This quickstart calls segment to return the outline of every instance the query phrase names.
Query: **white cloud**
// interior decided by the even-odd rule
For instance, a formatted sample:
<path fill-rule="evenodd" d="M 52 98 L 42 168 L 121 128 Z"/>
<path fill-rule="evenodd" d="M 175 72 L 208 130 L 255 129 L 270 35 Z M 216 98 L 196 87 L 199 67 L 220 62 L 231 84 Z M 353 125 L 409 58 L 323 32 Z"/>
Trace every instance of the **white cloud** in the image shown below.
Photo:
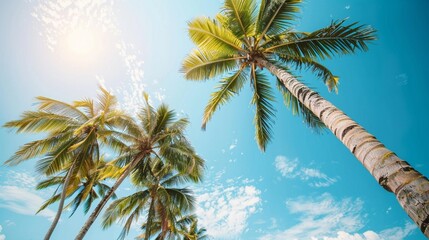
<path fill-rule="evenodd" d="M 263 236 L 261 239 L 270 239 L 274 240 L 287 239 L 291 240 L 298 239 L 309 239 L 331 233 L 335 233 L 341 230 L 348 231 L 354 231 L 360 229 L 363 225 L 360 213 L 363 203 L 360 199 L 343 199 L 337 202 L 330 194 L 326 193 L 316 199 L 300 197 L 295 199 L 290 199 L 286 201 L 286 206 L 290 213 L 299 215 L 299 223 L 283 231 Z"/>
<path fill-rule="evenodd" d="M 246 230 L 249 217 L 258 211 L 258 207 L 262 201 L 260 197 L 261 192 L 255 186 L 249 185 L 233 185 L 241 181 L 237 178 L 236 180 L 229 181 L 230 185 L 228 187 L 221 184 L 206 184 L 205 191 L 197 195 L 198 206 L 196 212 L 199 217 L 199 222 L 207 229 L 207 233 L 212 237 L 216 239 L 235 239 Z"/>
<path fill-rule="evenodd" d="M 30 174 L 26 172 L 19 172 L 10 170 L 6 174 L 6 179 L 0 187 L 0 207 L 5 208 L 12 211 L 20 214 L 33 216 L 45 201 L 45 199 L 40 195 L 47 195 L 47 191 L 35 191 L 35 187 L 38 180 Z M 47 208 L 43 211 L 37 214 L 50 220 L 55 216 L 55 212 Z M 11 220 L 6 220 L 7 225 L 14 224 Z"/>
<path fill-rule="evenodd" d="M 5 240 L 6 238 L 7 237 L 3 234 L 1 234 L 2 230 L 2 226 L 0 224 L 0 240 Z"/>
<path fill-rule="evenodd" d="M 335 237 L 324 237 L 320 240 L 403 240 L 408 236 L 417 228 L 416 225 L 410 222 L 406 222 L 404 228 L 398 227 L 391 228 L 383 230 L 379 233 L 370 230 L 365 232 L 361 234 L 357 233 L 352 234 L 343 231 L 339 231 Z"/>
<path fill-rule="evenodd" d="M 231 145 L 229 146 L 229 150 L 232 150 L 237 147 L 238 139 L 235 139 Z"/>
<path fill-rule="evenodd" d="M 291 160 L 284 156 L 277 156 L 274 163 L 277 170 L 280 172 L 283 177 L 290 178 L 298 178 L 304 181 L 309 182 L 308 184 L 313 187 L 327 187 L 337 182 L 337 179 L 329 177 L 324 173 L 317 169 L 303 167 L 299 167 L 299 163 L 298 159 Z"/>
<path fill-rule="evenodd" d="M 277 156 L 275 160 L 275 166 L 278 171 L 285 177 L 292 177 L 296 176 L 292 174 L 294 172 L 298 165 L 298 161 L 297 159 L 291 160 L 288 159 L 284 156 Z"/>
<path fill-rule="evenodd" d="M 29 191 L 29 190 L 25 189 L 15 186 L 0 186 L 0 193 L 1 191 L 0 200 L 1 200 L 0 205 L 1 208 L 5 208 L 17 213 L 25 215 L 35 215 L 35 214 L 45 200 L 38 195 Z M 39 213 L 38 215 L 48 218 L 51 221 L 55 215 L 55 212 L 49 209 L 45 209 L 45 210 Z"/>
<path fill-rule="evenodd" d="M 259 240 L 296 240 L 300 239 L 323 240 L 398 240 L 403 239 L 411 234 L 416 228 L 414 224 L 407 222 L 403 228 L 399 227 L 395 227 L 377 232 L 370 230 L 360 233 L 358 232 L 363 228 L 366 215 L 362 213 L 363 207 L 363 202 L 359 199 L 344 198 L 340 200 L 335 200 L 330 194 L 326 193 L 316 198 L 300 197 L 293 199 L 286 200 L 286 206 L 290 213 L 298 215 L 298 223 L 284 230 L 264 235 Z"/>

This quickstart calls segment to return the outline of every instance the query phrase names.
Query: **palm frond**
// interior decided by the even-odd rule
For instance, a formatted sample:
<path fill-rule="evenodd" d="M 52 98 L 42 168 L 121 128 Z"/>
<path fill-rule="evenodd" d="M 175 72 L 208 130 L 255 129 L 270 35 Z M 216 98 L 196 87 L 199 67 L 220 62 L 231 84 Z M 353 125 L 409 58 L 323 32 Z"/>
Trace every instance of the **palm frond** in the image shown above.
<path fill-rule="evenodd" d="M 27 132 L 31 133 L 50 132 L 61 132 L 73 126 L 77 126 L 78 122 L 75 120 L 66 116 L 59 115 L 57 114 L 39 111 L 28 111 L 23 113 L 20 120 L 11 121 L 4 124 L 4 127 L 11 128 L 17 128 L 16 133 Z"/>
<path fill-rule="evenodd" d="M 115 106 L 116 106 L 117 102 L 117 101 L 116 97 L 109 92 L 104 88 L 101 86 L 99 87 L 100 91 L 100 94 L 98 94 L 97 101 L 97 107 L 98 111 L 101 111 L 105 113 L 112 111 Z"/>
<path fill-rule="evenodd" d="M 252 77 L 254 94 L 251 102 L 255 105 L 256 109 L 254 120 L 256 131 L 255 135 L 257 143 L 259 147 L 262 151 L 265 151 L 266 145 L 270 141 L 272 133 L 271 127 L 272 127 L 275 111 L 271 103 L 274 99 L 270 84 L 266 76 L 261 73 L 260 71 L 256 70 L 256 67 L 253 63 L 252 68 Z"/>
<path fill-rule="evenodd" d="M 248 38 L 251 34 L 252 36 L 255 30 L 256 10 L 256 2 L 253 0 L 225 0 L 223 9 L 223 13 L 227 20 L 224 25 L 225 27 L 229 28 L 234 35 L 239 39 L 242 39 L 249 49 L 251 45 Z"/>
<path fill-rule="evenodd" d="M 240 59 L 244 59 L 244 57 L 231 55 L 223 55 L 215 54 L 197 49 L 194 49 L 183 61 L 181 70 L 187 80 L 205 80 L 210 79 L 223 74 L 236 68 L 237 68 Z"/>
<path fill-rule="evenodd" d="M 36 170 L 41 173 L 48 175 L 48 176 L 53 174 L 62 170 L 65 164 L 74 156 L 71 155 L 73 154 L 68 151 L 70 146 L 71 146 L 76 142 L 75 138 L 73 138 L 65 142 L 60 145 L 53 151 L 45 155 L 45 157 L 38 161 L 36 165 Z"/>
<path fill-rule="evenodd" d="M 94 101 L 91 99 L 82 99 L 84 100 L 75 101 L 73 102 L 73 106 L 77 108 L 82 108 L 82 110 L 88 117 L 92 117 L 96 115 L 95 110 Z"/>
<path fill-rule="evenodd" d="M 60 134 L 48 137 L 48 138 L 38 140 L 27 143 L 20 147 L 5 163 L 6 165 L 13 166 L 20 164 L 23 161 L 42 156 L 47 153 L 53 150 L 64 141 L 71 138 L 71 134 L 67 132 L 63 133 L 65 134 Z"/>
<path fill-rule="evenodd" d="M 205 129 L 207 123 L 211 118 L 215 111 L 222 105 L 229 101 L 232 96 L 236 95 L 240 91 L 244 84 L 247 78 L 245 69 L 241 68 L 230 76 L 226 77 L 220 81 L 218 88 L 217 86 L 217 91 L 211 94 L 211 98 L 205 108 L 202 125 L 202 129 Z"/>
<path fill-rule="evenodd" d="M 220 55 L 229 55 L 236 52 L 242 50 L 240 40 L 235 37 L 230 31 L 215 21 L 205 17 L 199 17 L 188 23 L 189 35 L 191 39 L 198 47 L 200 49 L 204 51 L 212 51 Z"/>
<path fill-rule="evenodd" d="M 53 186 L 61 184 L 63 184 L 64 180 L 64 177 L 60 176 L 54 176 L 42 181 L 37 184 L 36 189 L 39 190 L 47 188 Z"/>
<path fill-rule="evenodd" d="M 358 50 L 365 51 L 368 49 L 367 42 L 375 40 L 375 30 L 371 27 L 354 23 L 344 26 L 345 20 L 334 22 L 329 26 L 313 32 L 309 34 L 301 34 L 301 37 L 291 41 L 283 41 L 274 43 L 268 46 L 265 51 L 273 53 L 291 55 L 315 59 L 318 58 L 322 59 L 329 58 L 336 54 L 340 55 L 343 54 L 350 54 L 354 53 Z"/>
<path fill-rule="evenodd" d="M 193 195 L 193 191 L 187 188 L 163 188 L 163 189 L 168 196 L 169 201 L 171 201 L 172 206 L 174 206 L 182 210 L 180 211 L 183 212 L 192 211 L 195 207 L 196 203 L 196 199 Z"/>
<path fill-rule="evenodd" d="M 40 101 L 39 104 L 39 111 L 45 111 L 43 112 L 53 113 L 58 115 L 62 115 L 69 118 L 75 119 L 79 121 L 86 121 L 88 118 L 84 113 L 74 106 L 64 102 L 57 100 L 41 96 L 35 98 Z"/>
<path fill-rule="evenodd" d="M 292 26 L 291 22 L 296 18 L 296 14 L 300 11 L 299 5 L 303 0 L 263 0 L 261 4 L 261 8 L 259 14 L 257 26 L 257 33 L 261 35 L 259 35 L 259 41 L 267 35 L 276 35 L 283 32 Z"/>
<path fill-rule="evenodd" d="M 170 110 L 167 105 L 163 104 L 162 104 L 157 108 L 156 113 L 156 117 L 152 127 L 151 135 L 155 135 L 161 133 L 166 130 L 171 123 L 175 120 L 176 116 L 176 114 L 174 110 Z"/>
<path fill-rule="evenodd" d="M 279 55 L 279 58 L 283 63 L 290 64 L 294 65 L 296 69 L 301 70 L 304 68 L 306 68 L 314 73 L 317 77 L 321 78 L 330 91 L 334 90 L 338 94 L 339 77 L 332 74 L 332 72 L 327 68 L 318 62 L 314 60 L 309 58 L 305 58 L 297 56 Z"/>
<path fill-rule="evenodd" d="M 146 204 L 150 196 L 148 191 L 139 191 L 129 196 L 118 199 L 112 202 L 106 210 L 103 216 L 102 227 L 104 229 L 110 226 L 118 220 L 123 218 L 131 213 L 137 206 Z"/>

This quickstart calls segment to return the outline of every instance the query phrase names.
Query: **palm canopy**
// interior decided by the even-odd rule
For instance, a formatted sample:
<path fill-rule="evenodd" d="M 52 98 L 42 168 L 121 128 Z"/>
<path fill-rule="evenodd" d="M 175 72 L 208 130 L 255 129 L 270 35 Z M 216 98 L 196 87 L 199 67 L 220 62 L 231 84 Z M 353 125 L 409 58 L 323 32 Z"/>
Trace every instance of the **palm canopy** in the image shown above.
<path fill-rule="evenodd" d="M 65 208 L 71 207 L 72 209 L 70 216 L 72 216 L 80 205 L 84 203 L 84 213 L 87 213 L 96 199 L 103 197 L 110 188 L 105 182 L 106 180 L 118 177 L 123 170 L 110 163 L 105 161 L 103 157 L 98 161 L 94 164 L 94 168 L 73 177 L 67 187 L 66 192 L 67 198 L 74 196 L 70 203 Z M 44 189 L 58 185 L 58 187 L 64 184 L 66 172 L 64 172 L 59 175 L 49 177 L 37 184 L 36 189 Z M 60 200 L 62 194 L 55 192 L 51 198 L 45 201 L 43 205 L 39 208 L 38 213 L 50 205 Z"/>
<path fill-rule="evenodd" d="M 92 168 L 95 163 L 99 160 L 100 147 L 104 145 L 108 147 L 113 147 L 118 150 L 118 146 L 125 147 L 122 143 L 115 141 L 111 137 L 111 131 L 116 127 L 122 127 L 119 120 L 124 117 L 123 113 L 116 109 L 116 98 L 103 88 L 100 88 L 100 94 L 96 100 L 86 99 L 80 101 L 76 101 L 71 104 L 57 100 L 45 97 L 37 97 L 38 103 L 38 109 L 35 111 L 26 111 L 18 120 L 7 122 L 4 126 L 10 128 L 15 128 L 19 133 L 23 132 L 34 133 L 47 133 L 46 137 L 26 144 L 20 147 L 16 153 L 4 163 L 8 165 L 16 165 L 22 162 L 30 159 L 39 158 L 37 166 L 37 170 L 41 173 L 49 176 L 59 172 L 71 166 L 70 162 L 76 162 L 75 174 L 80 171 L 84 172 Z"/>
<path fill-rule="evenodd" d="M 195 204 L 195 200 L 190 189 L 180 187 L 181 184 L 192 181 L 192 177 L 188 174 L 183 174 L 179 173 L 170 165 L 164 163 L 160 158 L 150 158 L 147 163 L 149 170 L 149 175 L 140 170 L 133 173 L 132 180 L 134 185 L 141 190 L 129 196 L 124 197 L 112 202 L 104 214 L 103 227 L 108 227 L 119 220 L 125 220 L 124 228 L 118 239 L 124 239 L 128 233 L 133 222 L 137 221 L 143 214 L 147 213 L 146 221 L 141 228 L 146 231 L 143 238 L 148 239 L 159 231 L 160 240 L 169 235 L 176 232 L 175 227 L 176 218 L 182 214 L 193 210 Z M 141 174 L 145 176 L 136 176 Z"/>
<path fill-rule="evenodd" d="M 195 19 L 189 23 L 189 36 L 197 47 L 184 59 L 182 69 L 187 80 L 206 80 L 216 78 L 220 78 L 219 84 L 215 92 L 213 92 L 204 112 L 202 126 L 203 130 L 216 110 L 240 92 L 246 82 L 250 82 L 253 93 L 251 102 L 255 107 L 255 113 L 254 122 L 256 130 L 256 141 L 263 152 L 272 135 L 271 129 L 275 112 L 272 104 L 275 99 L 269 79 L 264 73 L 257 59 L 263 59 L 288 72 L 293 68 L 298 70 L 307 69 L 323 80 L 329 90 L 338 90 L 338 78 L 318 61 L 341 54 L 350 54 L 360 50 L 367 51 L 367 42 L 375 39 L 373 29 L 356 23 L 346 24 L 344 20 L 332 22 L 329 26 L 310 33 L 293 30 L 293 21 L 300 10 L 299 5 L 302 0 L 225 0 L 222 10 L 215 18 L 201 17 Z M 301 115 L 307 124 L 316 129 L 325 127 L 315 115 L 302 104 L 282 85 L 278 83 L 278 88 L 283 96 L 285 104 L 296 114 Z"/>
<path fill-rule="evenodd" d="M 204 165 L 204 161 L 197 153 L 185 136 L 185 130 L 190 122 L 185 118 L 177 118 L 176 112 L 172 110 L 165 104 L 161 104 L 156 108 L 151 106 L 147 95 L 144 95 L 146 104 L 140 111 L 137 116 L 137 123 L 133 118 L 123 119 L 123 125 L 127 127 L 118 132 L 113 135 L 118 142 L 126 144 L 128 148 L 114 161 L 119 166 L 129 165 L 134 162 L 136 164 L 131 171 L 133 174 L 133 178 L 141 177 L 140 181 L 144 181 L 148 171 L 150 170 L 148 167 L 149 159 L 154 158 L 163 159 L 161 160 L 170 165 L 179 172 L 188 174 L 194 182 L 200 181 L 203 173 Z M 136 170 L 140 174 L 135 174 Z"/>

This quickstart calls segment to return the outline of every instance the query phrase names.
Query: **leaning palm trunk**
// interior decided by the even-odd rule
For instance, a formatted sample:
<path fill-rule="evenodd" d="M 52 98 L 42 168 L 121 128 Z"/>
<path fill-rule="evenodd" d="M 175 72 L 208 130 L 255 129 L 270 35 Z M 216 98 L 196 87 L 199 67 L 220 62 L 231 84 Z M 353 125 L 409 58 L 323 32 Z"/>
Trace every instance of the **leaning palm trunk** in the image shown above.
<path fill-rule="evenodd" d="M 135 167 L 138 163 L 145 156 L 138 156 L 138 157 L 134 159 L 120 176 L 115 183 L 110 189 L 97 206 L 91 214 L 90 216 L 82 227 L 80 231 L 76 237 L 75 240 L 82 240 L 93 223 L 98 216 L 105 205 L 108 201 L 113 195 L 116 190 L 130 173 L 131 173 L 131 170 L 135 168 Z"/>
<path fill-rule="evenodd" d="M 71 176 L 73 173 L 76 163 L 76 161 L 75 160 L 70 168 L 70 170 L 66 173 L 66 177 L 62 188 L 61 196 L 57 212 L 55 217 L 53 221 L 44 238 L 44 240 L 48 240 L 50 239 L 53 232 L 57 225 L 61 215 L 64 207 L 64 203 L 67 195 L 67 189 L 70 182 Z"/>
<path fill-rule="evenodd" d="M 429 183 L 428 179 L 413 168 L 406 162 L 397 157 L 394 153 L 387 148 L 371 134 L 328 101 L 324 99 L 317 93 L 313 91 L 297 80 L 287 72 L 275 66 L 262 58 L 256 58 L 257 64 L 266 68 L 280 79 L 284 86 L 321 120 L 334 134 L 355 156 L 374 177 L 383 188 L 395 194 L 397 199 L 402 207 L 410 217 L 419 227 L 426 237 L 429 237 Z"/>

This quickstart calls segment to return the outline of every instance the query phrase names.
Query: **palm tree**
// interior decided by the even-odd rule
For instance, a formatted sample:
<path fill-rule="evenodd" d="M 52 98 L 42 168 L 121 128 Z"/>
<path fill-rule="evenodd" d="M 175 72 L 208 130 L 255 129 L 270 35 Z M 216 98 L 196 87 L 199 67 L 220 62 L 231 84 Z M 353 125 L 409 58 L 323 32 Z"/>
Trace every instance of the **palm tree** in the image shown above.
<path fill-rule="evenodd" d="M 176 113 L 164 104 L 155 109 L 149 104 L 148 95 L 144 95 L 146 105 L 138 115 L 139 124 L 135 123 L 132 118 L 122 118 L 121 123 L 124 127 L 121 132 L 115 132 L 114 135 L 119 142 L 126 142 L 129 147 L 123 151 L 125 152 L 114 161 L 124 168 L 123 172 L 103 199 L 99 203 L 83 226 L 75 239 L 80 240 L 84 237 L 90 227 L 114 192 L 119 186 L 129 175 L 138 171 L 148 172 L 148 160 L 155 156 L 161 158 L 165 161 L 180 173 L 187 173 L 190 178 L 195 182 L 200 181 L 204 165 L 204 160 L 199 157 L 184 135 L 184 131 L 188 124 L 188 120 L 185 118 L 176 119 Z M 145 181 L 146 174 L 136 174 L 141 177 L 140 181 Z"/>
<path fill-rule="evenodd" d="M 110 188 L 108 185 L 102 182 L 108 179 L 115 178 L 121 173 L 121 169 L 112 164 L 105 162 L 103 158 L 101 158 L 95 165 L 93 169 L 89 169 L 89 171 L 83 173 L 83 176 L 76 176 L 72 179 L 71 179 L 66 192 L 66 198 L 74 196 L 73 200 L 64 208 L 72 207 L 72 213 L 69 215 L 72 216 L 80 205 L 84 202 L 84 213 L 86 214 L 89 210 L 93 202 L 100 197 L 103 197 Z M 51 176 L 47 179 L 39 183 L 35 188 L 39 190 L 58 185 L 57 189 L 64 184 L 65 176 Z M 50 205 L 60 200 L 62 194 L 54 192 L 54 195 L 43 204 L 38 211 L 39 212 L 43 210 Z M 65 175 L 66 172 L 62 173 Z"/>
<path fill-rule="evenodd" d="M 206 233 L 206 228 L 198 228 L 198 220 L 195 214 L 186 215 L 182 216 L 182 214 L 178 214 L 176 218 L 170 223 L 172 227 L 171 227 L 166 235 L 167 239 L 171 239 L 194 240 L 206 240 L 210 238 Z M 158 220 L 155 221 L 152 221 L 152 225 L 150 229 L 151 233 L 150 236 L 158 234 L 155 239 L 161 239 L 161 222 Z M 144 233 L 136 237 L 136 239 L 143 239 L 147 235 Z M 142 224 L 142 229 L 147 230 L 147 223 Z"/>
<path fill-rule="evenodd" d="M 270 80 L 265 74 L 266 70 L 276 76 L 276 82 L 287 106 L 292 108 L 293 112 L 302 115 L 308 124 L 316 128 L 325 125 L 347 147 L 375 178 L 383 188 L 395 194 L 400 204 L 425 235 L 429 238 L 429 204 L 429 181 L 406 162 L 400 159 L 366 130 L 317 93 L 304 85 L 291 72 L 292 67 L 299 70 L 306 68 L 322 79 L 330 90 L 337 90 L 339 79 L 318 61 L 342 54 L 352 54 L 359 50 L 366 51 L 368 42 L 375 40 L 375 30 L 368 26 L 360 25 L 356 23 L 346 24 L 344 20 L 332 22 L 329 26 L 309 33 L 296 31 L 292 25 L 302 0 L 225 0 L 222 10 L 214 19 L 201 17 L 189 22 L 189 37 L 198 46 L 184 60 L 182 70 L 187 80 L 206 80 L 221 76 L 220 84 L 211 97 L 205 109 L 203 119 L 203 129 L 218 108 L 239 92 L 248 80 L 253 90 L 252 104 L 256 107 L 254 122 L 256 129 L 256 141 L 263 152 L 272 135 L 271 129 L 274 110 L 272 103 L 274 96 L 271 89 Z"/>
<path fill-rule="evenodd" d="M 206 229 L 204 228 L 199 228 L 198 225 L 198 220 L 196 214 L 191 214 L 193 215 L 188 215 L 180 219 L 177 224 L 179 227 L 179 231 L 177 231 L 183 235 L 183 240 L 207 240 L 210 238 L 209 237 L 206 233 Z"/>
<path fill-rule="evenodd" d="M 103 221 L 103 228 L 107 228 L 119 220 L 126 220 L 124 227 L 118 239 L 124 239 L 128 233 L 132 223 L 136 221 L 145 213 L 147 213 L 146 221 L 142 228 L 146 232 L 140 237 L 146 240 L 158 232 L 157 239 L 171 238 L 175 232 L 175 219 L 183 213 L 190 211 L 194 208 L 195 200 L 192 195 L 192 191 L 186 188 L 178 188 L 180 184 L 193 179 L 187 173 L 181 174 L 176 172 L 171 165 L 164 163 L 162 159 L 157 158 L 153 159 L 149 159 L 148 174 L 141 170 L 134 173 L 132 177 L 132 181 L 136 187 L 144 189 L 129 196 L 114 201 L 108 208 L 105 213 Z"/>
<path fill-rule="evenodd" d="M 101 92 L 95 102 L 93 100 L 87 99 L 70 104 L 54 99 L 43 97 L 36 97 L 39 101 L 37 111 L 26 111 L 19 120 L 7 122 L 4 126 L 10 128 L 16 128 L 19 133 L 23 132 L 36 133 L 47 133 L 47 137 L 24 145 L 4 164 L 11 165 L 16 165 L 26 160 L 39 157 L 43 157 L 37 162 L 37 168 L 38 172 L 50 176 L 61 171 L 66 171 L 65 178 L 57 212 L 52 224 L 45 236 L 45 240 L 50 238 L 59 220 L 63 209 L 69 183 L 75 176 L 84 172 L 91 168 L 94 162 L 98 161 L 100 144 L 110 146 L 116 149 L 122 146 L 121 143 L 109 137 L 111 131 L 109 131 L 123 114 L 119 111 L 115 109 L 117 99 L 106 90 L 100 87 Z"/>

